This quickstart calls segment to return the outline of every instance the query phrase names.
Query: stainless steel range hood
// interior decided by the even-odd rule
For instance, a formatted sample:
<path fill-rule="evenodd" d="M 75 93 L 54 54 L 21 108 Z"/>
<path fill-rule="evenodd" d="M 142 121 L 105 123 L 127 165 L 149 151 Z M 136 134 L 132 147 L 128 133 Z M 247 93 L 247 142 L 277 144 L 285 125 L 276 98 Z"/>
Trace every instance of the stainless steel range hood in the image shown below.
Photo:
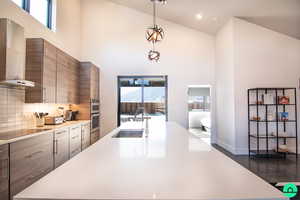
<path fill-rule="evenodd" d="M 9 86 L 34 87 L 34 82 L 24 80 L 25 76 L 25 65 L 26 47 L 26 43 L 24 35 L 24 28 L 14 22 L 10 20 L 5 18 L 1 18 L 0 21 L 0 84 Z"/>

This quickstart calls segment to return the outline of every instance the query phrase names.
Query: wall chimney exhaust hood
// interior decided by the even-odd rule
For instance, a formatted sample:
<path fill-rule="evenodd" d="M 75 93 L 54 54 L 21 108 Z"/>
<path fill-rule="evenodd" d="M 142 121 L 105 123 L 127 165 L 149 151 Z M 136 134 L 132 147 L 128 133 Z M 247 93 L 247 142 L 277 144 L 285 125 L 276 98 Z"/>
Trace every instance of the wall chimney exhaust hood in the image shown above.
<path fill-rule="evenodd" d="M 34 87 L 34 82 L 24 80 L 25 76 L 25 65 L 26 47 L 26 43 L 24 35 L 24 28 L 12 21 L 8 19 L 4 18 L 0 18 L 0 84 L 5 85 L 12 86 L 17 87 L 15 86 L 28 87 Z"/>

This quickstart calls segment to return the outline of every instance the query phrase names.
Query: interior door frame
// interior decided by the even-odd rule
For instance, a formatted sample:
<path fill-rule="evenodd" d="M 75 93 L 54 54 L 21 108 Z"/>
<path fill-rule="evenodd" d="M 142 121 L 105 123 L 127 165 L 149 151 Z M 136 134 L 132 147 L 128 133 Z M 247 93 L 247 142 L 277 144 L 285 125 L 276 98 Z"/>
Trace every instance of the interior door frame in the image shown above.
<path fill-rule="evenodd" d="M 120 79 L 125 78 L 139 79 L 150 78 L 163 78 L 165 81 L 165 113 L 166 121 L 168 121 L 168 76 L 166 75 L 156 75 L 158 76 L 153 75 L 147 76 L 148 75 L 143 76 L 139 75 L 133 75 L 129 76 L 117 76 L 117 89 L 118 107 L 117 120 L 117 124 L 118 128 L 121 124 L 120 122 L 121 122 L 120 118 L 121 114 L 121 89 L 121 83 Z M 142 85 L 142 102 L 144 105 L 144 97 L 143 99 L 144 93 L 144 85 Z"/>

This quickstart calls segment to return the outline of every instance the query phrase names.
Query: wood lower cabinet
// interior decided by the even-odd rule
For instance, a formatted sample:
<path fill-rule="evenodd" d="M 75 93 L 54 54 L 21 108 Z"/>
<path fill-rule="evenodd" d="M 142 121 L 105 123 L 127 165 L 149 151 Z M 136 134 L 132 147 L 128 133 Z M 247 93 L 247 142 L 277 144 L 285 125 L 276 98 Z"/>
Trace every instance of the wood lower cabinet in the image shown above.
<path fill-rule="evenodd" d="M 70 158 L 74 157 L 76 155 L 81 152 L 81 125 L 76 125 L 71 127 L 70 128 Z"/>
<path fill-rule="evenodd" d="M 23 140 L 10 144 L 10 194 L 11 198 L 50 172 L 53 168 L 53 132 L 50 132 L 45 134 L 31 138 Z"/>
<path fill-rule="evenodd" d="M 90 134 L 91 126 L 90 121 L 89 123 L 83 124 L 81 127 L 81 135 L 82 133 L 81 137 L 82 141 L 81 139 L 81 147 L 82 147 L 81 149 L 82 151 L 90 146 L 91 142 L 90 136 L 92 135 Z"/>
<path fill-rule="evenodd" d="M 54 168 L 56 168 L 58 167 L 64 163 L 69 160 L 70 155 L 69 150 L 69 128 L 61 128 L 56 130 L 55 129 L 54 138 Z"/>
<path fill-rule="evenodd" d="M 3 200 L 9 200 L 9 149 L 8 145 L 1 145 L 0 148 L 0 199 Z"/>
<path fill-rule="evenodd" d="M 96 130 L 96 131 L 91 132 L 91 145 L 97 142 L 100 138 L 100 130 Z"/>

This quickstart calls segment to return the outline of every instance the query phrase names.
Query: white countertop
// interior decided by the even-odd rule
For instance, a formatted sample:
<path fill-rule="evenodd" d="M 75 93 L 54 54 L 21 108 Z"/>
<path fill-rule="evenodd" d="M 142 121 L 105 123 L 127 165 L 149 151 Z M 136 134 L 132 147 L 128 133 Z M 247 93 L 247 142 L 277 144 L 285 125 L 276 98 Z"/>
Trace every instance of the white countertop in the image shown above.
<path fill-rule="evenodd" d="M 127 138 L 119 139 L 112 137 L 118 130 L 112 132 L 98 142 L 14 197 L 17 200 L 98 200 L 125 199 L 138 200 L 163 199 L 174 200 L 178 199 L 217 200 L 240 200 L 244 199 L 275 200 L 288 200 L 279 191 L 217 150 L 195 137 L 189 134 L 187 130 L 175 123 L 169 122 L 163 126 L 155 127 L 151 130 L 148 138 L 131 139 Z"/>
<path fill-rule="evenodd" d="M 57 129 L 64 127 L 70 126 L 83 124 L 88 123 L 91 121 L 89 120 L 77 120 L 73 121 L 68 121 L 62 124 L 56 125 L 46 125 L 42 127 L 36 127 L 32 129 L 42 130 L 39 132 L 22 136 L 13 138 L 12 139 L 4 140 L 0 140 L 0 145 L 8 144 L 11 143 L 26 139 L 33 137 L 39 136 L 40 135 L 47 134 L 47 133 L 55 131 Z M 47 129 L 49 130 L 46 130 Z"/>

